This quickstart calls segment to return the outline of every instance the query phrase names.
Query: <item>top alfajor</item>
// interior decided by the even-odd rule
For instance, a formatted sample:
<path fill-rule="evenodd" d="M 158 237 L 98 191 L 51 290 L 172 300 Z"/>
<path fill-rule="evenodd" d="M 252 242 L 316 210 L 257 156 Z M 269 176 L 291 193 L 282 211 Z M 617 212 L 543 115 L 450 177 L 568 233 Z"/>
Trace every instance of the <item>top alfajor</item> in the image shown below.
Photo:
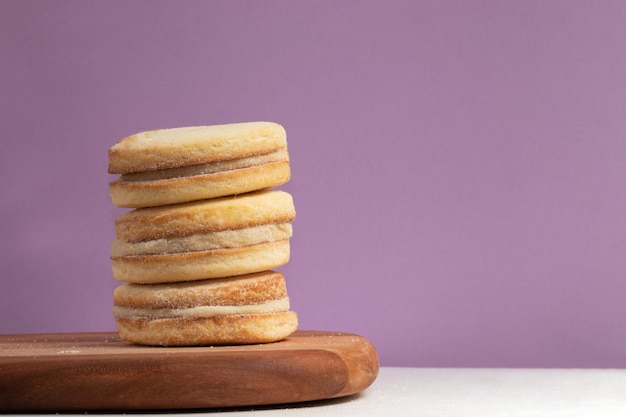
<path fill-rule="evenodd" d="M 278 186 L 287 182 L 290 177 L 290 169 L 285 130 L 281 125 L 271 122 L 249 122 L 243 123 L 178 128 L 148 131 L 126 137 L 109 149 L 109 159 L 108 173 L 122 175 L 110 185 L 110 193 L 114 205 L 119 207 L 136 208 L 158 206 L 239 194 Z"/>

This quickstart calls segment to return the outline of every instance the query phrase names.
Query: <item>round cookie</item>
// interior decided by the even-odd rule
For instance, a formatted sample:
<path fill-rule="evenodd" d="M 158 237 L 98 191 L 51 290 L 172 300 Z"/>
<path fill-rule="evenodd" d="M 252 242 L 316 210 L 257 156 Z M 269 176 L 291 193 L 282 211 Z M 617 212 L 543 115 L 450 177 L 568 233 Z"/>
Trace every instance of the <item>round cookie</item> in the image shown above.
<path fill-rule="evenodd" d="M 297 329 L 297 314 L 289 310 L 289 300 L 283 275 L 273 271 L 264 271 L 258 273 L 235 277 L 179 283 L 147 285 L 125 284 L 115 289 L 113 312 L 120 336 L 125 340 L 135 343 L 147 345 L 177 346 L 263 343 L 278 341 L 287 337 Z"/>
<path fill-rule="evenodd" d="M 281 125 L 270 122 L 249 122 L 220 125 L 176 128 L 142 132 L 125 138 L 110 148 L 108 153 L 110 174 L 122 174 L 109 187 L 113 204 L 118 207 L 135 208 L 158 206 L 239 194 L 273 187 L 286 183 L 290 177 L 290 169 L 285 130 Z"/>
<path fill-rule="evenodd" d="M 265 190 L 240 195 L 166 206 L 136 209 L 118 217 L 115 222 L 116 238 L 111 247 L 111 258 L 114 277 L 118 280 L 132 283 L 149 284 L 219 278 L 256 272 L 272 269 L 288 263 L 290 253 L 290 240 L 295 212 L 292 196 L 287 192 L 275 190 Z"/>

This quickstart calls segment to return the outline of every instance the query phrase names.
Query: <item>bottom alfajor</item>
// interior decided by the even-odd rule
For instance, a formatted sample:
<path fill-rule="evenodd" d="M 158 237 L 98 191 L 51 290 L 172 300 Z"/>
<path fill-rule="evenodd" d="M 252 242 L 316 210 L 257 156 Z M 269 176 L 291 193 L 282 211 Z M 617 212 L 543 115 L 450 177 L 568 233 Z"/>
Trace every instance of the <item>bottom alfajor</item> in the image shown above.
<path fill-rule="evenodd" d="M 233 277 L 189 282 L 147 285 L 135 284 L 125 284 L 115 289 L 113 312 L 121 338 L 137 344 L 161 346 L 182 346 L 267 343 L 282 340 L 295 331 L 298 325 L 296 312 L 289 311 L 290 306 L 283 275 L 272 270 Z"/>

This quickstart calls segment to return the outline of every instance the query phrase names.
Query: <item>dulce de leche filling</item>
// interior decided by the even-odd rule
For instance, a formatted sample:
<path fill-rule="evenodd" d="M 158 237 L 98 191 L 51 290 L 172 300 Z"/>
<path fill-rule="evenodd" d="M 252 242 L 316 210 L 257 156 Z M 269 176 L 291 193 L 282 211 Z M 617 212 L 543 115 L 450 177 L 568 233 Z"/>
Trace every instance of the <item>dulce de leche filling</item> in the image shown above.
<path fill-rule="evenodd" d="M 257 304 L 231 306 L 227 305 L 199 306 L 184 308 L 136 308 L 114 305 L 113 312 L 114 317 L 119 319 L 145 317 L 152 319 L 165 318 L 207 318 L 219 316 L 230 315 L 259 314 L 276 313 L 289 311 L 290 305 L 288 297 Z"/>
<path fill-rule="evenodd" d="M 157 255 L 161 254 L 191 252 L 227 248 L 243 247 L 262 243 L 289 239 L 292 235 L 292 223 L 279 223 L 277 224 L 269 224 L 234 230 L 225 230 L 216 232 L 200 233 L 188 236 L 173 237 L 137 242 L 130 242 L 120 239 L 114 240 L 111 249 L 111 256 Z"/>
<path fill-rule="evenodd" d="M 120 176 L 120 181 L 132 182 L 141 181 L 153 181 L 212 174 L 221 172 L 258 166 L 276 162 L 288 160 L 288 152 L 286 147 L 270 153 L 229 160 L 209 162 L 211 163 L 179 167 L 165 169 L 153 171 L 149 171 L 130 173 L 124 174 Z"/>

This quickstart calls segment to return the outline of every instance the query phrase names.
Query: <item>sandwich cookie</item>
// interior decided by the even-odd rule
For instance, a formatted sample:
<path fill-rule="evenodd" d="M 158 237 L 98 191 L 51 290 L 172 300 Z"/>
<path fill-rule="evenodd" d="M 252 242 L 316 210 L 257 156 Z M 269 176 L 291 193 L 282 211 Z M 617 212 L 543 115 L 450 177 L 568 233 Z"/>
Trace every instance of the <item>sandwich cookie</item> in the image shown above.
<path fill-rule="evenodd" d="M 136 209 L 119 216 L 115 221 L 116 239 L 111 246 L 111 256 L 113 275 L 117 280 L 132 283 L 149 284 L 219 278 L 258 272 L 275 268 L 288 263 L 290 254 L 290 240 L 295 212 L 292 196 L 287 192 L 276 190 L 265 190 L 240 195 L 166 206 Z"/>
<path fill-rule="evenodd" d="M 297 313 L 290 311 L 284 276 L 271 270 L 258 273 L 235 277 L 179 283 L 147 285 L 125 284 L 115 289 L 113 312 L 121 338 L 137 344 L 170 346 L 266 343 L 282 340 L 297 329 Z"/>
<path fill-rule="evenodd" d="M 158 206 L 239 194 L 273 187 L 286 183 L 290 177 L 290 169 L 285 130 L 281 125 L 270 122 L 248 122 L 232 124 L 166 129 L 143 132 L 124 138 L 109 149 L 108 157 L 109 163 L 108 170 L 109 174 L 122 174 L 109 187 L 113 204 L 119 207 L 134 208 Z"/>

